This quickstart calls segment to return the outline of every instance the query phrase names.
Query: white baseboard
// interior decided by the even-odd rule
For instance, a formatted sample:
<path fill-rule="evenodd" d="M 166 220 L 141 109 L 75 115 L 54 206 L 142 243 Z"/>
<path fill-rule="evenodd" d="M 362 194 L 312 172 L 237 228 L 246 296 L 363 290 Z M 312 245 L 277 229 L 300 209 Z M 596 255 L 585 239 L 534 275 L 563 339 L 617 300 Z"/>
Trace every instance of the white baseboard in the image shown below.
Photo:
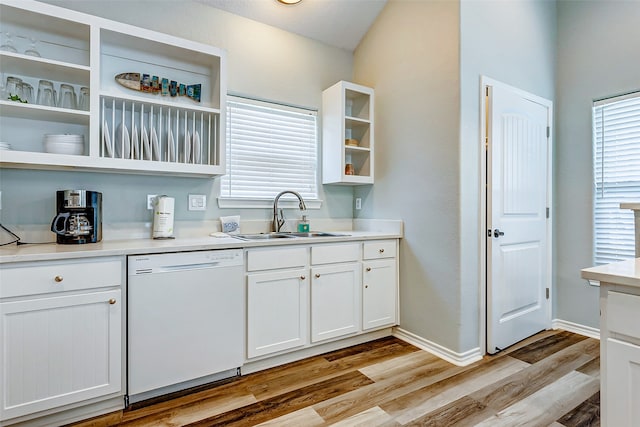
<path fill-rule="evenodd" d="M 559 319 L 554 319 L 552 322 L 552 329 L 560 329 L 564 330 L 585 336 L 596 339 L 600 339 L 600 331 L 599 329 Z"/>
<path fill-rule="evenodd" d="M 482 359 L 482 355 L 479 347 L 470 350 L 463 353 L 458 353 L 410 332 L 396 327 L 393 332 L 394 336 L 407 342 L 440 358 L 458 366 L 466 366 Z"/>

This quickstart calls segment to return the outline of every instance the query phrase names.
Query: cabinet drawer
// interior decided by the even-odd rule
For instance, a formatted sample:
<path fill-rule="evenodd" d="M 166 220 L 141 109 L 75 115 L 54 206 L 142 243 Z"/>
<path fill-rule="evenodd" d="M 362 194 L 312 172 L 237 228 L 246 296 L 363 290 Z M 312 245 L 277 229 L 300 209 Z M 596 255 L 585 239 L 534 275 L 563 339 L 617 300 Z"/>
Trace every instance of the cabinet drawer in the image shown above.
<path fill-rule="evenodd" d="M 619 292 L 609 291 L 607 298 L 607 327 L 610 331 L 640 339 L 640 323 L 639 319 L 640 307 L 640 296 L 621 293 Z"/>
<path fill-rule="evenodd" d="M 118 257 L 107 257 L 103 258 L 80 259 L 72 261 L 54 261 L 5 264 L 0 271 L 0 298 L 4 298 L 67 291 L 115 286 L 121 286 L 123 275 L 123 259 Z"/>
<path fill-rule="evenodd" d="M 307 266 L 308 260 L 308 249 L 304 247 L 290 247 L 286 248 L 274 248 L 254 250 L 249 250 L 247 254 L 247 271 L 267 270 L 285 268 L 290 268 L 303 267 Z"/>
<path fill-rule="evenodd" d="M 363 259 L 391 258 L 396 256 L 396 240 L 382 240 L 378 241 L 365 242 L 363 245 Z"/>
<path fill-rule="evenodd" d="M 360 244 L 357 243 L 353 244 L 326 244 L 315 246 L 311 248 L 311 261 L 313 265 L 345 262 L 351 262 L 359 260 L 360 252 Z"/>

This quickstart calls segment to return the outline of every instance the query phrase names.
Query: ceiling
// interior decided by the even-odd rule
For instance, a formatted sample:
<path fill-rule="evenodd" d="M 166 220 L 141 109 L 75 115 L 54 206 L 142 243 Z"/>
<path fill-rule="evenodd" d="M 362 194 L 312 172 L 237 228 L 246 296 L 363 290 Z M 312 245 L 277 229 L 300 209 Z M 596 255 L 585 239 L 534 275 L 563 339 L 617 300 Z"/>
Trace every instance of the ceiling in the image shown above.
<path fill-rule="evenodd" d="M 388 0 L 303 0 L 295 5 L 284 5 L 275 0 L 194 0 L 204 4 L 319 41 L 329 45 L 353 51 L 385 5 Z"/>

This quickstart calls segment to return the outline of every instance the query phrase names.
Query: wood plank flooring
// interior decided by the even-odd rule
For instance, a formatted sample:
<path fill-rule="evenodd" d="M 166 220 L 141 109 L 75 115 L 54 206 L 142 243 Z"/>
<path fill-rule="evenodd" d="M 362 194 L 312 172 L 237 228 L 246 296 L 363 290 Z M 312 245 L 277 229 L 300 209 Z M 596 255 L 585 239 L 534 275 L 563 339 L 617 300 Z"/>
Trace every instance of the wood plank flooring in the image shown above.
<path fill-rule="evenodd" d="M 145 426 L 276 426 L 280 427 L 345 426 L 535 426 L 574 427 L 599 426 L 599 344 L 597 340 L 562 331 L 544 331 L 494 356 L 488 356 L 471 366 L 457 367 L 396 338 L 389 337 L 237 378 L 227 383 L 161 403 L 115 413 L 78 423 L 73 427 L 106 426 L 140 427 Z"/>

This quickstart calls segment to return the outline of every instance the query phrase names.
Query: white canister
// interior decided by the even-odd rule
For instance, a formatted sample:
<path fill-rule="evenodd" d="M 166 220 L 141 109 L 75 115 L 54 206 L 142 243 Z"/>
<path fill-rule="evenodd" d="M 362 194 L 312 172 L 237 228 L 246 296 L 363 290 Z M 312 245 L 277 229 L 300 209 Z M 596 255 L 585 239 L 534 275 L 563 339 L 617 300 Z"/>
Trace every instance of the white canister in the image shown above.
<path fill-rule="evenodd" d="M 174 238 L 173 234 L 174 230 L 174 212 L 175 200 L 173 197 L 169 197 L 165 195 L 161 195 L 156 197 L 154 201 L 152 238 L 157 239 L 169 239 Z"/>

